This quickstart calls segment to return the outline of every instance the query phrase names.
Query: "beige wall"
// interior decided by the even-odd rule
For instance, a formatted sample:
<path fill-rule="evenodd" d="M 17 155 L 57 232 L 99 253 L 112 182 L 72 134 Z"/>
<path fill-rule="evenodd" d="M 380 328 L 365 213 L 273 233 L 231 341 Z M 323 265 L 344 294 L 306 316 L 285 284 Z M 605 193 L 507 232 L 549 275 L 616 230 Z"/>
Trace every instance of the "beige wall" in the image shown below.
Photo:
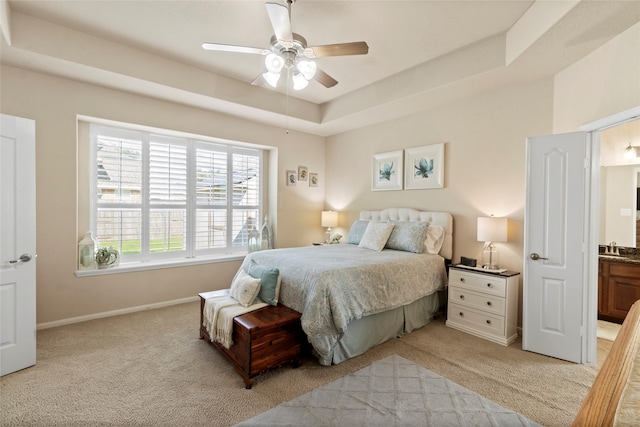
<path fill-rule="evenodd" d="M 575 132 L 583 125 L 599 120 L 640 105 L 640 23 L 633 26 L 589 55 L 556 75 L 554 87 L 554 133 Z"/>
<path fill-rule="evenodd" d="M 269 197 L 278 246 L 297 246 L 324 238 L 319 218 L 324 199 L 324 138 L 293 132 L 286 135 L 284 129 L 250 122 L 233 117 L 138 96 L 10 67 L 3 66 L 1 77 L 1 113 L 34 119 L 36 123 L 37 213 L 37 323 L 40 324 L 197 296 L 199 292 L 227 287 L 240 264 L 239 260 L 193 266 L 79 278 L 75 276 L 77 243 L 84 231 L 80 224 L 87 224 L 86 212 L 77 215 L 78 187 L 82 182 L 77 179 L 77 116 L 81 115 L 269 146 L 275 151 L 270 165 L 278 181 L 270 185 L 278 189 L 277 194 Z M 294 187 L 285 187 L 285 169 L 297 169 L 298 165 L 307 166 L 311 172 L 319 172 L 320 184 L 316 189 L 301 185 Z"/>
<path fill-rule="evenodd" d="M 341 226 L 345 235 L 360 210 L 402 207 L 450 212 L 454 217 L 454 262 L 458 262 L 461 255 L 481 260 L 483 242 L 477 242 L 477 217 L 491 215 L 510 218 L 509 243 L 498 244 L 501 266 L 518 271 L 522 271 L 523 220 L 525 193 L 524 169 L 525 163 L 525 140 L 527 136 L 550 133 L 552 124 L 552 80 L 548 79 L 488 92 L 438 109 L 330 137 L 327 142 L 327 164 L 331 165 L 327 180 L 327 205 L 343 212 Z M 445 189 L 389 191 L 371 191 L 372 154 L 445 142 Z"/>

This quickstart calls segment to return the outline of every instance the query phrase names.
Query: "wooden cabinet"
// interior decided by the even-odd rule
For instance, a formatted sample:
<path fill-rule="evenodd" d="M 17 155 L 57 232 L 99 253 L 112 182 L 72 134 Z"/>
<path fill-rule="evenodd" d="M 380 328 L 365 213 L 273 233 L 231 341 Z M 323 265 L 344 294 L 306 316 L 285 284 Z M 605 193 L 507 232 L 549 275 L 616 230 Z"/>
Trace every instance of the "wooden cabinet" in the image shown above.
<path fill-rule="evenodd" d="M 305 336 L 300 323 L 301 314 L 283 305 L 269 306 L 235 317 L 233 327 L 233 345 L 227 349 L 220 343 L 212 342 L 203 324 L 204 303 L 207 297 L 216 295 L 216 292 L 224 292 L 227 290 L 203 293 L 199 294 L 201 298 L 200 336 L 217 347 L 232 363 L 237 371 L 243 378 L 247 389 L 251 388 L 254 382 L 253 378 L 261 373 L 288 363 L 292 363 L 294 367 L 299 366 Z"/>
<path fill-rule="evenodd" d="M 611 260 L 607 260 L 600 258 L 599 263 L 598 290 L 598 318 L 607 321 L 622 324 L 630 309 L 634 302 L 640 299 L 640 263 L 630 263 Z"/>
<path fill-rule="evenodd" d="M 517 339 L 518 283 L 518 273 L 509 271 L 498 274 L 460 268 L 451 267 L 449 271 L 447 325 L 460 330 L 503 345 L 509 345 Z"/>

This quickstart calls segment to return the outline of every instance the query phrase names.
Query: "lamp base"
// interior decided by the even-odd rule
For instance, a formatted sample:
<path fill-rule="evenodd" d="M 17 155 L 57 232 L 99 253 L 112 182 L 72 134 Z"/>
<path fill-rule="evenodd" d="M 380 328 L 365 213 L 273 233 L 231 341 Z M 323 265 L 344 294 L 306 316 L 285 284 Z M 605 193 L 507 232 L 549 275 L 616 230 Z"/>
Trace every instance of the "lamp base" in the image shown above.
<path fill-rule="evenodd" d="M 483 269 L 492 270 L 499 270 L 498 259 L 498 253 L 496 247 L 491 243 L 484 246 L 483 253 Z"/>

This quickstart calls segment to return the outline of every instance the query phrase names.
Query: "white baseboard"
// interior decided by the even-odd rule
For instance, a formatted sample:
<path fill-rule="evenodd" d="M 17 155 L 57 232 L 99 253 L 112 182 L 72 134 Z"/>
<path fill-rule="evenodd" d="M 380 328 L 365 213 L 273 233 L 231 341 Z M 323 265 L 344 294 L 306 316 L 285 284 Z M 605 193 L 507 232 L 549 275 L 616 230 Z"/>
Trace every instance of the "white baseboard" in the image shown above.
<path fill-rule="evenodd" d="M 37 324 L 36 327 L 37 330 L 45 329 L 72 324 L 96 319 L 131 313 L 136 312 L 170 306 L 199 300 L 199 296 L 194 296 L 175 300 L 167 301 L 122 309 L 75 317 L 49 322 Z"/>

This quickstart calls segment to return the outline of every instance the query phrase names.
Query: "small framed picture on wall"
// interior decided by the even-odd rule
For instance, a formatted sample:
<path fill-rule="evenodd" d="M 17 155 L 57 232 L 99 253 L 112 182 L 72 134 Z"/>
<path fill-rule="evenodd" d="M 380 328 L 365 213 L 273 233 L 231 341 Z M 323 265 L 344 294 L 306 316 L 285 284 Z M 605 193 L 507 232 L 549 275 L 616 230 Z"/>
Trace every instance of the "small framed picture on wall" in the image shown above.
<path fill-rule="evenodd" d="M 318 173 L 309 173 L 309 186 L 312 187 L 318 187 Z"/>
<path fill-rule="evenodd" d="M 298 169 L 298 181 L 303 182 L 309 181 L 308 180 L 308 170 L 306 166 L 299 166 Z"/>
<path fill-rule="evenodd" d="M 287 186 L 296 186 L 298 178 L 298 175 L 296 171 L 293 171 L 289 170 L 286 172 Z"/>

